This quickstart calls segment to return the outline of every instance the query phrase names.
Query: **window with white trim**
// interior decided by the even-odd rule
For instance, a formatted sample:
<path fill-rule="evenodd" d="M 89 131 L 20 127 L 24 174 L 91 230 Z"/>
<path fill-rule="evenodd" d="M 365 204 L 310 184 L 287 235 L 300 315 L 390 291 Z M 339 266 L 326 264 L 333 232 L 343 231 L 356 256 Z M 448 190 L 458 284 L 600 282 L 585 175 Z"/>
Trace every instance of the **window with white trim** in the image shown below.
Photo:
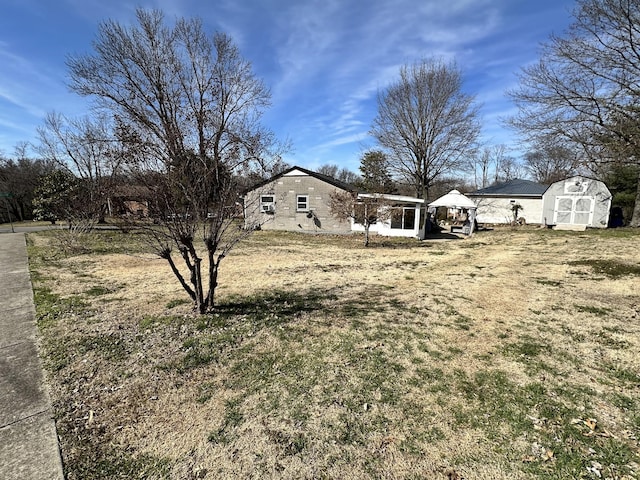
<path fill-rule="evenodd" d="M 415 228 L 415 207 L 399 207 L 393 207 L 391 214 L 391 229 L 398 229 L 411 230 Z"/>
<path fill-rule="evenodd" d="M 307 212 L 309 209 L 309 196 L 307 195 L 297 195 L 296 206 L 297 204 L 296 210 L 299 212 Z"/>

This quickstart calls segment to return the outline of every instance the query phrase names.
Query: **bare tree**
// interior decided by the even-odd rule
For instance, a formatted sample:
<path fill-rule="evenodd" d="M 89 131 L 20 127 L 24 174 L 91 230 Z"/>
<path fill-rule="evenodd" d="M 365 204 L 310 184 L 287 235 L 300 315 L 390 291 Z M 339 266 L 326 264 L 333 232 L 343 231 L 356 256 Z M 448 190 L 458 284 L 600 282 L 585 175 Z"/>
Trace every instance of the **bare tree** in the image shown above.
<path fill-rule="evenodd" d="M 318 169 L 317 173 L 325 175 L 340 181 L 348 184 L 352 184 L 357 182 L 361 179 L 357 174 L 351 171 L 345 167 L 342 168 L 335 164 L 322 164 Z"/>
<path fill-rule="evenodd" d="M 82 209 L 73 218 L 83 218 L 88 221 L 104 222 L 105 214 L 109 213 L 110 196 L 122 171 L 123 158 L 113 133 L 111 124 L 105 116 L 88 117 L 70 119 L 61 114 L 52 112 L 46 116 L 43 126 L 38 128 L 39 144 L 35 147 L 43 158 L 58 165 L 58 167 L 66 169 L 78 178 L 85 194 L 84 201 L 76 206 Z"/>
<path fill-rule="evenodd" d="M 504 144 L 500 144 L 489 147 L 485 147 L 474 156 L 472 158 L 469 166 L 474 176 L 475 184 L 476 189 L 488 187 L 489 185 L 511 178 L 504 178 L 519 173 L 518 169 L 514 165 L 515 160 L 508 155 L 508 149 Z"/>
<path fill-rule="evenodd" d="M 462 92 L 462 75 L 456 64 L 430 59 L 400 68 L 400 79 L 378 94 L 378 111 L 370 132 L 391 157 L 390 167 L 394 173 L 412 185 L 416 196 L 428 199 L 430 186 L 441 175 L 450 174 L 462 168 L 474 154 L 479 131 L 478 110 L 473 97 Z"/>
<path fill-rule="evenodd" d="M 527 173 L 524 166 L 513 157 L 509 156 L 501 158 L 497 166 L 495 182 L 504 182 L 524 177 Z"/>
<path fill-rule="evenodd" d="M 318 168 L 317 173 L 328 176 L 334 178 L 336 178 L 340 167 L 336 164 L 323 164 Z"/>
<path fill-rule="evenodd" d="M 341 181 L 348 184 L 354 184 L 360 181 L 361 177 L 357 173 L 353 172 L 347 168 L 343 166 L 339 171 L 336 178 Z"/>
<path fill-rule="evenodd" d="M 491 153 L 491 148 L 485 147 L 475 156 L 472 159 L 469 166 L 474 178 L 475 189 L 485 188 L 490 185 L 490 178 L 492 178 L 492 171 L 495 171 L 495 165 L 493 165 L 493 159 Z"/>
<path fill-rule="evenodd" d="M 638 165 L 640 161 L 640 138 L 637 134 L 639 117 L 640 93 L 638 86 L 640 82 L 640 2 L 629 0 L 578 0 L 573 22 L 565 36 L 554 36 L 543 46 L 540 62 L 524 69 L 520 76 L 520 87 L 510 93 L 520 111 L 510 122 L 529 140 L 553 137 L 580 146 L 585 160 L 597 165 L 606 162 L 621 162 Z M 640 177 L 631 225 L 640 227 Z"/>
<path fill-rule="evenodd" d="M 547 185 L 574 175 L 578 171 L 581 159 L 575 150 L 559 144 L 555 142 L 542 141 L 536 143 L 533 149 L 527 152 L 524 156 L 524 165 L 527 170 L 535 181 Z"/>
<path fill-rule="evenodd" d="M 276 157 L 273 162 L 269 164 L 247 165 L 241 171 L 237 177 L 237 185 L 240 191 L 245 192 L 249 191 L 252 187 L 273 177 L 283 172 L 292 166 L 280 158 Z"/>
<path fill-rule="evenodd" d="M 330 213 L 337 218 L 344 220 L 350 220 L 356 223 L 363 225 L 365 234 L 364 239 L 364 247 L 368 246 L 370 238 L 370 227 L 379 222 L 383 222 L 389 219 L 392 213 L 391 204 L 386 200 L 382 194 L 359 194 L 354 191 L 336 191 L 330 194 L 329 205 Z"/>
<path fill-rule="evenodd" d="M 387 158 L 383 151 L 376 150 L 365 152 L 361 158 L 360 170 L 363 177 L 357 181 L 358 187 L 363 189 L 366 193 L 359 194 L 356 190 L 350 191 L 337 191 L 330 194 L 329 208 L 332 215 L 342 220 L 352 221 L 363 226 L 365 235 L 364 245 L 368 247 L 370 236 L 370 227 L 379 222 L 383 222 L 391 218 L 392 206 L 385 197 L 384 193 L 391 193 L 393 187 L 391 178 L 387 170 Z"/>
<path fill-rule="evenodd" d="M 129 172 L 149 190 L 150 211 L 164 228 L 146 228 L 157 254 L 166 259 L 173 273 L 193 301 L 196 312 L 205 313 L 214 309 L 220 264 L 234 246 L 251 231 L 239 229 L 237 217 L 240 213 L 237 177 L 243 172 L 267 169 L 272 158 L 278 158 L 277 144 L 272 133 L 260 126 L 261 115 L 270 102 L 270 93 L 228 36 L 221 33 L 208 36 L 199 20 L 179 18 L 172 27 L 165 25 L 162 12 L 137 9 L 137 25 L 126 26 L 112 20 L 100 25 L 93 53 L 68 59 L 72 91 L 96 99 L 97 107 L 105 109 L 117 120 L 117 133 L 129 160 Z M 197 246 L 198 237 L 203 241 L 204 256 Z"/>

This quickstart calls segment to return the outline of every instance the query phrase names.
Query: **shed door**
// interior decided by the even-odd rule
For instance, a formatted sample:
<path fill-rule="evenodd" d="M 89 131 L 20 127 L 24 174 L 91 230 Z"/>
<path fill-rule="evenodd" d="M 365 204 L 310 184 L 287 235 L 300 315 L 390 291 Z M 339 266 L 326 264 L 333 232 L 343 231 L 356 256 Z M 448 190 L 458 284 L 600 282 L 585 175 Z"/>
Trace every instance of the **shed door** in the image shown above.
<path fill-rule="evenodd" d="M 574 197 L 564 196 L 558 196 L 556 200 L 554 212 L 554 223 L 559 224 L 567 224 L 588 225 L 592 224 L 595 201 L 595 197 L 585 196 Z"/>

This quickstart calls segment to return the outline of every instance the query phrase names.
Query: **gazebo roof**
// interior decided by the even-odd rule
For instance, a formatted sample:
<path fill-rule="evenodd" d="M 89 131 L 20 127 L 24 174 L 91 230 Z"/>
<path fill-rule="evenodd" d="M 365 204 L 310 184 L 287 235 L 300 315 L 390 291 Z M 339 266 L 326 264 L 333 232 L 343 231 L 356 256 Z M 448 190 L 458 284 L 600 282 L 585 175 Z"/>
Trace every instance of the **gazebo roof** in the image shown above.
<path fill-rule="evenodd" d="M 428 204 L 429 207 L 443 207 L 456 208 L 473 209 L 477 208 L 476 204 L 470 199 L 462 194 L 457 190 L 453 190 L 445 195 Z"/>

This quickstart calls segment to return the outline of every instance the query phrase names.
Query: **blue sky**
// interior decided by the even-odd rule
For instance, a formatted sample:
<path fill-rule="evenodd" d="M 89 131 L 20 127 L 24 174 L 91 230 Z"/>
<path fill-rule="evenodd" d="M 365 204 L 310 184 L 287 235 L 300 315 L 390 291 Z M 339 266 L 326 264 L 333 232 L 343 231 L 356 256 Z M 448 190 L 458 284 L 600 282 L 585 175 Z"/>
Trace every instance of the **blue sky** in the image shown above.
<path fill-rule="evenodd" d="M 376 114 L 376 94 L 397 78 L 400 66 L 433 56 L 456 61 L 463 73 L 465 90 L 481 103 L 482 142 L 516 147 L 514 133 L 502 126 L 500 119 L 513 113 L 513 106 L 505 96 L 506 89 L 516 86 L 516 74 L 522 67 L 537 60 L 540 43 L 546 41 L 551 33 L 562 34 L 570 23 L 574 0 L 268 0 L 148 0 L 144 3 L 132 3 L 122 0 L 0 0 L 0 152 L 11 157 L 16 143 L 36 141 L 36 131 L 47 112 L 56 111 L 72 117 L 88 113 L 88 102 L 67 90 L 66 55 L 89 52 L 100 21 L 110 18 L 125 23 L 133 22 L 136 7 L 159 8 L 171 19 L 180 16 L 202 18 L 207 28 L 230 34 L 272 92 L 272 105 L 263 120 L 281 138 L 290 138 L 293 148 L 284 160 L 313 170 L 326 162 L 357 171 L 362 153 L 376 144 L 367 133 Z"/>

